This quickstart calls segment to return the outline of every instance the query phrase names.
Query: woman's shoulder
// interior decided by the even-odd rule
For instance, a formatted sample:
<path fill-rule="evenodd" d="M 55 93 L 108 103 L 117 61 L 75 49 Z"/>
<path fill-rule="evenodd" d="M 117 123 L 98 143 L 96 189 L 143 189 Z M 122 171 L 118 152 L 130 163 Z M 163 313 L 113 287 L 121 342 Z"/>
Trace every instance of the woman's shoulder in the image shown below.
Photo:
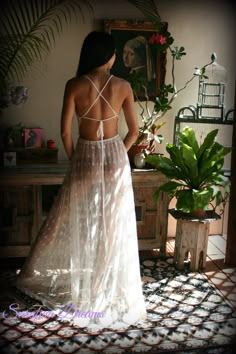
<path fill-rule="evenodd" d="M 79 85 L 84 81 L 84 77 L 73 77 L 69 79 L 68 79 L 66 83 L 67 86 L 75 86 Z"/>
<path fill-rule="evenodd" d="M 124 88 L 126 87 L 127 89 L 131 87 L 129 82 L 126 80 L 117 76 L 114 76 L 113 74 L 113 78 L 114 82 L 124 87 Z"/>
<path fill-rule="evenodd" d="M 113 80 L 117 80 L 117 82 L 124 83 L 128 83 L 128 81 L 122 78 L 115 75 L 112 75 L 113 79 Z"/>
<path fill-rule="evenodd" d="M 66 83 L 65 88 L 66 90 L 71 92 L 72 94 L 73 92 L 74 91 L 78 91 L 79 88 L 84 87 L 85 78 L 83 77 L 73 77 L 69 79 L 68 79 Z"/>

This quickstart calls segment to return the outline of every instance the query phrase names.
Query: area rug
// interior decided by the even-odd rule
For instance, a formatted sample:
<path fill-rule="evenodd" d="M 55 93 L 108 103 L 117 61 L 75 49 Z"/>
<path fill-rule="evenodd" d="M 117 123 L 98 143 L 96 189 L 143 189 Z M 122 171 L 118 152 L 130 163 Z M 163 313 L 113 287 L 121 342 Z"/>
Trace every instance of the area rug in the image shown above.
<path fill-rule="evenodd" d="M 113 353 L 163 353 L 226 354 L 234 353 L 233 348 L 236 344 L 235 340 L 236 334 L 236 313 L 232 307 L 208 281 L 204 275 L 198 272 L 192 272 L 187 268 L 180 271 L 175 268 L 172 257 L 164 259 L 151 259 L 141 261 L 141 272 L 143 283 L 143 290 L 149 319 L 135 327 L 131 325 L 127 328 L 117 323 L 114 329 L 100 330 L 96 325 L 82 329 L 65 321 L 59 320 L 56 314 L 49 311 L 33 300 L 25 296 L 14 288 L 15 273 L 11 271 L 3 273 L 0 280 L 2 295 L 0 299 L 1 310 L 0 327 L 0 352 L 9 354 L 20 353 L 35 353 L 39 354 L 46 353 L 54 354 L 59 353 L 102 353 L 106 354 Z M 9 309 L 10 304 L 18 304 L 19 308 L 17 313 Z M 8 291 L 2 291 L 7 285 Z"/>

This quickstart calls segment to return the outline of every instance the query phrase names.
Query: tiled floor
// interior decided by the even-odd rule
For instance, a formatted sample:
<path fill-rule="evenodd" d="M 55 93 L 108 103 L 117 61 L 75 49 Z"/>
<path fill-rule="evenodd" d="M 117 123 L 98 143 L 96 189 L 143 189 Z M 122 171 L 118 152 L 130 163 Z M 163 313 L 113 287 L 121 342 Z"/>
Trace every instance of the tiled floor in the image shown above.
<path fill-rule="evenodd" d="M 211 283 L 213 283 L 225 298 L 236 308 L 236 267 L 231 267 L 226 265 L 224 261 L 225 257 L 226 243 L 226 236 L 216 235 L 210 235 L 208 238 L 208 242 L 207 257 L 206 268 L 204 269 L 204 273 Z M 174 251 L 174 238 L 168 238 L 167 247 L 167 254 L 172 255 Z"/>

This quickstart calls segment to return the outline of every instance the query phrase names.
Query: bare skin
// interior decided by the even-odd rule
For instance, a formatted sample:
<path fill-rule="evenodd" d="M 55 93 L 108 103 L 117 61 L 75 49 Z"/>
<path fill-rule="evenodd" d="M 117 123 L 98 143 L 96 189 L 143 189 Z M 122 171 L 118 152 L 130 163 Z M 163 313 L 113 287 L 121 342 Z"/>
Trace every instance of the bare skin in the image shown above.
<path fill-rule="evenodd" d="M 87 78 L 82 77 L 80 78 L 73 78 L 68 81 L 65 88 L 61 120 L 61 136 L 68 158 L 71 159 L 74 152 L 74 146 L 72 136 L 72 123 L 75 112 L 81 117 L 99 94 Z M 133 94 L 130 84 L 126 81 L 117 77 L 113 77 L 109 82 L 102 94 L 110 104 L 117 114 L 123 109 L 126 122 L 128 128 L 128 132 L 124 139 L 124 144 L 127 152 L 136 140 L 139 132 L 137 115 L 135 110 Z M 115 53 L 112 58 L 105 64 L 87 74 L 93 81 L 99 90 L 103 87 L 110 75 L 108 73 L 114 63 L 115 57 Z M 89 112 L 88 116 L 99 120 L 108 118 L 115 114 L 105 102 L 103 99 L 99 99 Z M 85 139 L 90 140 L 98 140 L 101 138 L 97 136 L 98 122 L 86 120 L 82 119 L 80 127 L 80 136 Z M 118 127 L 118 117 L 104 122 L 104 139 L 112 138 L 117 135 Z"/>

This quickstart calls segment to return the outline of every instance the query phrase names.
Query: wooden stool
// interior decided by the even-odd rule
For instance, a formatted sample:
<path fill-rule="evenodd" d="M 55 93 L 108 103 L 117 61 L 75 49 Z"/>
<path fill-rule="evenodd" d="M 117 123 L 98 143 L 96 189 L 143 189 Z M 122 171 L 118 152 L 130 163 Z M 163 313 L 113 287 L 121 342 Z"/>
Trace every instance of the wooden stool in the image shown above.
<path fill-rule="evenodd" d="M 209 223 L 203 223 L 195 221 L 177 220 L 176 237 L 175 244 L 174 257 L 174 261 L 179 269 L 184 269 L 184 262 L 186 258 L 190 253 L 190 270 L 195 271 L 199 269 L 205 268 L 206 262 L 207 249 L 209 229 Z"/>
<path fill-rule="evenodd" d="M 190 254 L 190 271 L 196 271 L 205 268 L 206 264 L 207 249 L 208 243 L 208 238 L 210 223 L 211 222 L 220 218 L 219 215 L 212 211 L 207 212 L 206 218 L 202 219 L 196 219 L 192 218 L 184 219 L 179 212 L 174 213 L 172 209 L 171 215 L 177 219 L 176 236 L 175 241 L 174 258 L 174 262 L 179 270 L 184 268 L 184 262 Z"/>

